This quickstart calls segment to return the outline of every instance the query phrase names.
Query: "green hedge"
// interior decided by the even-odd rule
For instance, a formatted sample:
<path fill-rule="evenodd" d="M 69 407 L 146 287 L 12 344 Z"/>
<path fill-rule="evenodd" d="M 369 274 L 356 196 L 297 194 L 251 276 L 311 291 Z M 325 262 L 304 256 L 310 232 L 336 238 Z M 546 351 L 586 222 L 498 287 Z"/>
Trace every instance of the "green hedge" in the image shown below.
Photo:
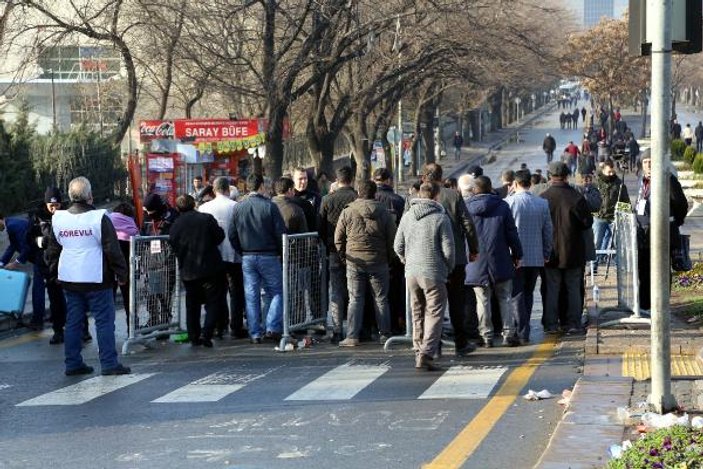
<path fill-rule="evenodd" d="M 24 105 L 20 110 L 17 120 L 11 125 L 8 131 L 4 122 L 0 119 L 0 212 L 8 214 L 26 211 L 41 201 L 46 187 L 57 186 L 65 193 L 69 180 L 81 175 L 91 180 L 95 199 L 99 200 L 113 197 L 115 184 L 126 177 L 126 171 L 120 159 L 120 148 L 107 139 L 85 128 L 77 127 L 66 133 L 52 133 L 48 135 L 37 135 L 34 126 L 28 122 L 28 108 Z"/>
<path fill-rule="evenodd" d="M 700 153 L 696 155 L 696 156 L 693 163 L 692 168 L 695 174 L 703 174 L 703 154 Z"/>
<path fill-rule="evenodd" d="M 683 159 L 689 166 L 692 165 L 696 156 L 696 151 L 694 147 L 692 146 L 688 146 L 685 150 L 684 152 Z"/>
<path fill-rule="evenodd" d="M 683 158 L 686 147 L 686 145 L 684 141 L 680 139 L 674 139 L 671 143 L 671 158 L 673 161 L 682 160 Z"/>

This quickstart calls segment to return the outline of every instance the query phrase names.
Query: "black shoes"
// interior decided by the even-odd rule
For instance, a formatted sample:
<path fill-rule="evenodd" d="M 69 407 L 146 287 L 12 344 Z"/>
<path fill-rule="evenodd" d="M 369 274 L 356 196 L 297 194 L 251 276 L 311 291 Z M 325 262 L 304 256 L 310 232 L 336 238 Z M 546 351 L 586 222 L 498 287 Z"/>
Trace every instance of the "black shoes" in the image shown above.
<path fill-rule="evenodd" d="M 483 348 L 493 348 L 493 343 L 492 338 L 482 338 L 477 341 L 477 345 Z"/>
<path fill-rule="evenodd" d="M 200 341 L 201 345 L 207 348 L 213 348 L 213 343 L 211 339 L 203 338 Z"/>
<path fill-rule="evenodd" d="M 337 346 L 342 339 L 342 337 L 340 333 L 333 333 L 333 334 L 330 340 L 330 343 Z"/>
<path fill-rule="evenodd" d="M 65 373 L 66 376 L 70 376 L 85 375 L 93 373 L 94 369 L 94 368 L 83 363 L 81 366 L 75 369 L 70 370 L 66 370 Z"/>
<path fill-rule="evenodd" d="M 256 338 L 251 338 L 250 341 L 251 344 L 258 345 L 262 344 L 262 339 L 259 337 L 254 337 Z"/>
<path fill-rule="evenodd" d="M 465 347 L 457 348 L 455 351 L 455 355 L 458 357 L 464 357 L 473 352 L 476 350 L 476 346 L 470 343 L 469 343 L 464 346 Z"/>
<path fill-rule="evenodd" d="M 275 332 L 269 331 L 264 335 L 264 340 L 269 341 L 275 342 L 279 342 L 282 338 L 282 334 Z"/>
<path fill-rule="evenodd" d="M 64 336 L 62 332 L 55 332 L 49 342 L 52 345 L 64 344 Z"/>
<path fill-rule="evenodd" d="M 516 347 L 521 344 L 520 343 L 517 337 L 513 336 L 509 336 L 511 337 L 504 337 L 502 343 L 503 346 L 508 347 Z"/>
<path fill-rule="evenodd" d="M 119 375 L 124 375 L 129 374 L 131 373 L 131 369 L 121 364 L 119 364 L 114 368 L 109 369 L 105 370 L 102 370 L 101 374 L 104 376 Z M 91 370 L 92 372 L 92 367 Z"/>

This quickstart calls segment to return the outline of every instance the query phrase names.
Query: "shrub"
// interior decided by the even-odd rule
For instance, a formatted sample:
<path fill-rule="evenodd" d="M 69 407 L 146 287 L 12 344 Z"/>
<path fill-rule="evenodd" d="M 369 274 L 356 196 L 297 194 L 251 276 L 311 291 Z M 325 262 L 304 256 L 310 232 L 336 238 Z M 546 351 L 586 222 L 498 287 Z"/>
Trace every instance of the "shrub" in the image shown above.
<path fill-rule="evenodd" d="M 675 426 L 670 428 L 661 429 L 648 434 L 643 438 L 633 443 L 633 446 L 625 451 L 620 458 L 608 461 L 607 469 L 648 468 L 697 468 L 703 466 L 703 433 L 699 430 L 681 426 Z"/>
<path fill-rule="evenodd" d="M 697 154 L 695 148 L 691 146 L 687 146 L 685 150 L 683 155 L 683 159 L 689 166 L 692 165 Z"/>
<path fill-rule="evenodd" d="M 703 174 L 703 154 L 698 153 L 700 154 L 697 154 L 693 162 L 692 168 L 695 174 Z"/>
<path fill-rule="evenodd" d="M 674 139 L 671 143 L 671 159 L 675 161 L 683 159 L 684 152 L 686 148 L 686 145 L 684 141 L 680 139 Z"/>

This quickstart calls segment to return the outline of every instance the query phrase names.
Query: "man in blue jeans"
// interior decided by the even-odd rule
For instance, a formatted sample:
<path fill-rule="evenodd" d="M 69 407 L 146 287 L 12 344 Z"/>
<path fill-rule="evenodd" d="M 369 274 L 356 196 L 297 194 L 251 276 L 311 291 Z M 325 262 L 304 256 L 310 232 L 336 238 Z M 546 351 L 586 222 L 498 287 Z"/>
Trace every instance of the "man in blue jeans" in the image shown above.
<path fill-rule="evenodd" d="M 263 176 L 251 173 L 247 179 L 247 185 L 252 191 L 245 200 L 237 204 L 234 210 L 232 223 L 228 232 L 229 239 L 236 252 L 242 256 L 242 267 L 244 280 L 245 302 L 249 335 L 252 343 L 260 344 L 263 338 L 275 341 L 280 340 L 283 328 L 283 283 L 280 256 L 282 249 L 282 236 L 286 231 L 284 221 L 277 206 L 271 201 L 265 187 Z M 261 291 L 262 285 L 269 302 L 264 331 L 261 325 Z"/>
<path fill-rule="evenodd" d="M 67 210 L 57 210 L 52 217 L 52 230 L 46 254 L 50 277 L 58 279 L 65 292 L 67 311 L 67 319 L 64 336 L 65 372 L 67 376 L 91 374 L 94 370 L 84 362 L 81 354 L 84 317 L 89 310 L 95 319 L 102 376 L 130 374 L 131 370 L 118 362 L 115 341 L 115 311 L 113 293 L 115 277 L 121 285 L 128 281 L 126 262 L 120 248 L 114 227 L 104 210 L 94 209 L 91 185 L 86 177 L 77 177 L 70 182 L 68 193 L 71 205 Z"/>

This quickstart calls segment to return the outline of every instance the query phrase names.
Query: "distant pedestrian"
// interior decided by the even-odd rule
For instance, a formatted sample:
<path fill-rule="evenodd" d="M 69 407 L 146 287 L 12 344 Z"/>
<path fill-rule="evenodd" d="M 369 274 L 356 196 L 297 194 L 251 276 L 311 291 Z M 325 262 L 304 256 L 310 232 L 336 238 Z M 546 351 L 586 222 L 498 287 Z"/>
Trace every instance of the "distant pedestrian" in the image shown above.
<path fill-rule="evenodd" d="M 694 131 L 694 133 L 696 141 L 696 152 L 699 153 L 703 152 L 703 122 L 699 121 L 699 122 Z"/>
<path fill-rule="evenodd" d="M 120 248 L 115 230 L 105 211 L 94 209 L 91 183 L 84 177 L 77 177 L 70 182 L 68 193 L 71 206 L 66 210 L 56 211 L 52 218 L 52 234 L 46 254 L 51 275 L 59 281 L 65 293 L 67 308 L 67 319 L 64 336 L 65 374 L 69 376 L 93 373 L 93 368 L 85 363 L 81 355 L 84 319 L 88 311 L 92 313 L 96 327 L 101 371 L 102 375 L 117 375 L 128 374 L 132 371 L 118 362 L 115 341 L 115 312 L 113 290 L 115 279 L 122 285 L 128 281 L 126 263 Z"/>
<path fill-rule="evenodd" d="M 543 141 L 543 151 L 545 152 L 547 159 L 547 164 L 551 163 L 553 159 L 553 155 L 557 145 L 554 137 L 547 133 Z"/>
<path fill-rule="evenodd" d="M 442 332 L 442 322 L 447 296 L 446 284 L 448 275 L 454 268 L 454 242 L 451 223 L 441 205 L 435 201 L 439 193 L 439 186 L 435 183 L 422 183 L 417 197 L 411 201 L 409 210 L 402 220 L 395 237 L 394 249 L 404 266 L 410 298 L 413 322 L 413 342 L 416 355 L 415 368 L 435 371 L 441 369 L 432 362 L 439 349 Z M 463 351 L 467 353 L 473 350 L 472 346 Z"/>
<path fill-rule="evenodd" d="M 682 137 L 687 147 L 691 146 L 693 139 L 694 135 L 694 131 L 691 127 L 690 123 L 687 123 L 685 128 L 683 129 L 682 133 Z"/>
<path fill-rule="evenodd" d="M 454 136 L 453 139 L 453 144 L 455 151 L 455 160 L 457 161 L 460 159 L 461 155 L 461 149 L 463 145 L 464 141 L 463 137 L 460 133 L 459 131 L 456 131 Z"/>
<path fill-rule="evenodd" d="M 587 112 L 585 105 L 581 110 L 582 121 L 585 125 Z"/>

